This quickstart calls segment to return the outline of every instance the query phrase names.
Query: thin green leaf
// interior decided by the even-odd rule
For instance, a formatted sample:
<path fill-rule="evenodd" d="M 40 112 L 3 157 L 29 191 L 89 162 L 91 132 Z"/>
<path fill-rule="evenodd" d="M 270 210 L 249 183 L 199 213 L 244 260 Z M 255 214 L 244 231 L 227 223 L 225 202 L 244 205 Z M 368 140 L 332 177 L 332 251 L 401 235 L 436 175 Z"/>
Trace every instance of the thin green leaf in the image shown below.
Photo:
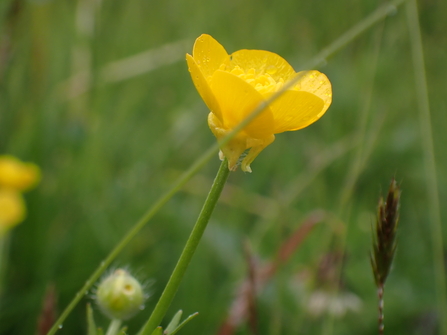
<path fill-rule="evenodd" d="M 166 328 L 164 332 L 164 334 L 171 334 L 177 327 L 178 326 L 182 316 L 182 310 L 179 310 L 174 316 Z"/>
<path fill-rule="evenodd" d="M 197 312 L 189 316 L 181 323 L 178 326 L 172 333 L 169 333 L 169 335 L 173 335 L 175 334 L 182 328 L 190 321 L 194 318 L 200 313 Z"/>

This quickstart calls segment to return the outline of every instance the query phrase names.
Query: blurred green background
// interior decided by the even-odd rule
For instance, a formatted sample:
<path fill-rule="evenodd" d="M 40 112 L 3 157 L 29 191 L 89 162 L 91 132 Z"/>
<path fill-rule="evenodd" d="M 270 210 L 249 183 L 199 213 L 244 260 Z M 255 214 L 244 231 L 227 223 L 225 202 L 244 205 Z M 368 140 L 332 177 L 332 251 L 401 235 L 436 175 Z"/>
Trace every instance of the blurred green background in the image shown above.
<path fill-rule="evenodd" d="M 155 200 L 215 141 L 206 124 L 207 109 L 193 86 L 184 59 L 200 33 L 212 34 L 230 53 L 243 48 L 268 50 L 282 55 L 298 71 L 319 52 L 384 2 L 369 0 L 301 1 L 233 0 L 223 1 L 81 0 L 1 0 L 0 11 L 0 151 L 40 165 L 44 176 L 38 188 L 26 194 L 28 217 L 10 236 L 10 256 L 0 303 L 0 334 L 34 334 L 47 287 L 55 287 L 59 313 L 115 244 Z M 405 5 L 332 56 L 320 70 L 328 75 L 333 85 L 333 104 L 321 120 L 302 131 L 281 134 L 252 164 L 253 174 L 233 173 L 168 315 L 168 319 L 180 308 L 187 314 L 201 312 L 180 334 L 217 334 L 227 316 L 238 286 L 248 275 L 245 244 L 261 265 L 273 260 L 284 243 L 316 209 L 325 213 L 293 255 L 260 290 L 257 300 L 259 334 L 377 334 L 377 298 L 369 261 L 371 229 L 379 196 L 385 193 L 393 175 L 403 188 L 397 256 L 385 290 L 385 325 L 388 334 L 436 334 L 440 316 L 436 312 L 436 296 L 432 236 L 423 145 L 429 134 L 421 132 Z M 113 264 L 114 268 L 125 267 L 146 283 L 146 292 L 151 295 L 141 313 L 128 322 L 130 335 L 136 332 L 153 309 L 196 218 L 219 163 L 217 156 L 156 215 Z M 447 150 L 447 94 L 447 1 L 422 0 L 418 1 L 431 109 L 442 220 L 447 218 Z M 89 293 L 68 318 L 59 334 L 85 334 L 85 306 L 94 292 Z M 235 334 L 251 334 L 245 318 Z M 95 309 L 96 321 L 105 327 L 108 321 Z M 443 225 L 443 239 L 447 238 L 447 226 Z"/>

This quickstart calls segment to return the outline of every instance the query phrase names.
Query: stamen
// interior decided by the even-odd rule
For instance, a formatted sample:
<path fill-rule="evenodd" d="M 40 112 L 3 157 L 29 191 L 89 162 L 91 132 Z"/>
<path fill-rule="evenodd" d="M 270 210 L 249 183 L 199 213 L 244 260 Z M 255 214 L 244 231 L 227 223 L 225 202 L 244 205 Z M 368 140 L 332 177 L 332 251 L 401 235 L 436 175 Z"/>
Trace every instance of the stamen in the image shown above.
<path fill-rule="evenodd" d="M 275 73 L 272 68 L 268 72 L 260 71 L 263 73 L 256 73 L 256 69 L 252 68 L 245 70 L 238 66 L 235 66 L 230 72 L 235 75 L 241 78 L 245 81 L 251 85 L 258 91 L 263 94 L 276 91 L 284 85 L 284 80 L 281 78 L 277 83 L 275 80 L 269 73 Z"/>

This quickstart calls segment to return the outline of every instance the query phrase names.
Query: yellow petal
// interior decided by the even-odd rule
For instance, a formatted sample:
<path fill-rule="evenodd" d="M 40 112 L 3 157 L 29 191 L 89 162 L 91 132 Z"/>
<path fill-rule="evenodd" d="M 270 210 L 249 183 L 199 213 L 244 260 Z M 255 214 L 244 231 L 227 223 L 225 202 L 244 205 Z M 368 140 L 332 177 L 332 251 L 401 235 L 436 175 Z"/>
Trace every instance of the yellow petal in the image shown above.
<path fill-rule="evenodd" d="M 39 182 L 40 178 L 40 172 L 39 168 L 35 165 L 31 163 L 25 163 L 12 156 L 6 155 L 0 157 L 0 187 L 12 188 L 20 191 L 24 191 L 32 187 Z"/>
<path fill-rule="evenodd" d="M 211 80 L 211 89 L 220 106 L 223 120 L 223 126 L 228 129 L 232 129 L 242 121 L 256 109 L 264 100 L 261 94 L 249 84 L 242 79 L 228 72 L 217 70 L 214 74 Z M 257 138 L 264 138 L 273 134 L 273 117 L 270 108 L 266 107 L 249 125 L 244 128 L 245 132 L 252 137 Z"/>
<path fill-rule="evenodd" d="M 0 237 L 7 231 L 19 223 L 24 220 L 26 210 L 24 201 L 22 195 L 17 191 L 9 189 L 0 189 Z"/>
<path fill-rule="evenodd" d="M 234 52 L 231 56 L 231 68 L 238 66 L 245 70 L 255 69 L 257 74 L 262 74 L 267 73 L 276 81 L 282 79 L 286 81 L 292 78 L 295 74 L 295 72 L 291 65 L 284 59 L 280 56 L 272 52 L 260 50 L 247 50 L 245 49 Z"/>
<path fill-rule="evenodd" d="M 209 84 L 200 70 L 197 64 L 191 55 L 187 54 L 186 58 L 189 70 L 194 84 L 201 97 L 206 104 L 210 111 L 216 115 L 222 121 L 222 117 L 219 105 L 210 88 Z"/>
<path fill-rule="evenodd" d="M 298 82 L 294 87 L 295 90 L 306 91 L 311 93 L 321 98 L 324 102 L 323 113 L 328 109 L 332 101 L 332 89 L 331 84 L 327 76 L 320 72 L 315 70 L 305 71 L 297 73 L 297 75 L 302 75 Z"/>
<path fill-rule="evenodd" d="M 287 91 L 277 99 L 270 104 L 270 107 L 273 113 L 275 126 L 274 131 L 275 134 L 287 131 L 297 130 L 308 126 L 319 119 L 325 113 L 323 100 L 311 93 L 302 91 L 294 91 L 290 90 Z"/>
<path fill-rule="evenodd" d="M 229 56 L 223 46 L 219 43 L 211 36 L 206 34 L 203 34 L 196 39 L 193 49 L 193 57 L 204 76 L 208 80 L 210 76 L 224 64 L 229 65 Z"/>

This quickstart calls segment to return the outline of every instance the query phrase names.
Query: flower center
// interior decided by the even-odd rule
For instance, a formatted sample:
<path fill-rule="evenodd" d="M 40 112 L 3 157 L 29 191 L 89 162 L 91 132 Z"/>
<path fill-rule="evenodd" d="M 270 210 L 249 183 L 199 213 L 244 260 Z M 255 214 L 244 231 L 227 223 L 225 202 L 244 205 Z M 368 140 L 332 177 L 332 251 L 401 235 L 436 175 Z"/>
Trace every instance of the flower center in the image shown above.
<path fill-rule="evenodd" d="M 252 68 L 245 70 L 238 66 L 236 66 L 229 72 L 241 78 L 254 87 L 258 91 L 262 94 L 270 93 L 275 92 L 282 88 L 284 84 L 283 78 L 280 78 L 277 82 L 268 72 L 270 71 L 265 72 L 265 69 L 261 69 L 258 73 L 255 68 Z"/>

